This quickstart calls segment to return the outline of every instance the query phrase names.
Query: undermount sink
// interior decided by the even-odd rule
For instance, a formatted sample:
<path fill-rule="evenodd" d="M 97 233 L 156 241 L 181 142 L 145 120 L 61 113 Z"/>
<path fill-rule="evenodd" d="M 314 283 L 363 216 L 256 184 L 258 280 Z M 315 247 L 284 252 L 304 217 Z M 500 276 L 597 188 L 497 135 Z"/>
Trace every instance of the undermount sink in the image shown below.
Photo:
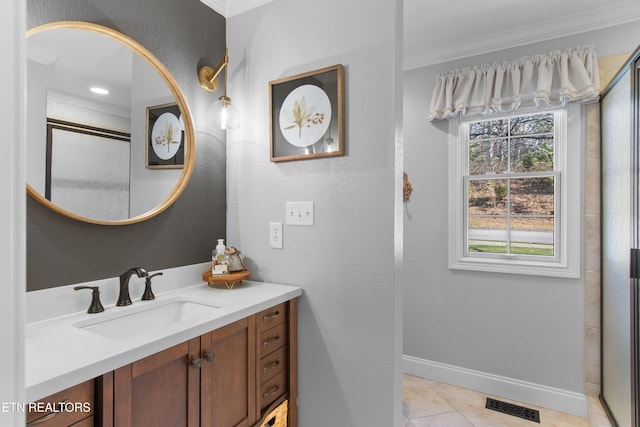
<path fill-rule="evenodd" d="M 95 319 L 87 319 L 73 324 L 76 328 L 112 339 L 123 339 L 147 333 L 154 330 L 162 329 L 181 322 L 207 315 L 211 315 L 219 307 L 190 300 L 184 298 L 176 297 L 165 301 L 138 302 L 117 312 L 98 315 Z"/>

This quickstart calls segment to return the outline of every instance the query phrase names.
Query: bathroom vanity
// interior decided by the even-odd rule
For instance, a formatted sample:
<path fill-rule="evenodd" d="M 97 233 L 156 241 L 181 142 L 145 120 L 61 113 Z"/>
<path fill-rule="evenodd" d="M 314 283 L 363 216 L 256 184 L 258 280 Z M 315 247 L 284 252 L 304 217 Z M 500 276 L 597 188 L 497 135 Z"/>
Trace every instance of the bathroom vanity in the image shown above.
<path fill-rule="evenodd" d="M 118 277 L 56 288 L 56 278 L 45 277 L 46 285 L 26 294 L 25 363 L 26 402 L 31 402 L 25 422 L 43 426 L 261 426 L 274 409 L 288 407 L 288 425 L 296 426 L 296 314 L 301 288 L 246 280 L 232 289 L 211 287 L 202 281 L 202 272 L 211 268 L 209 263 L 163 270 L 163 276 L 153 281 L 154 292 L 142 292 L 140 278 L 157 276 L 137 266 L 123 266 L 117 303 Z M 166 66 L 140 42 L 116 30 L 92 22 L 72 21 L 49 22 L 48 11 L 41 10 L 47 22 L 27 31 L 29 57 L 27 94 L 30 162 L 45 166 L 29 168 L 27 192 L 35 200 L 52 211 L 79 222 L 109 226 L 135 225 L 162 213 L 178 199 L 186 186 L 195 167 L 195 131 L 186 98 Z M 86 97 L 83 71 L 91 69 L 91 82 L 101 70 L 107 83 L 115 75 L 133 89 L 108 109 L 103 99 L 77 103 Z M 183 241 L 156 239 L 161 247 L 184 249 Z M 64 154 L 60 139 L 79 141 L 71 153 Z M 225 231 L 224 205 L 216 205 L 223 218 L 217 224 Z M 97 166 L 119 173 L 116 180 Z M 50 52 L 57 60 L 45 58 L 37 52 Z M 122 65 L 117 72 L 101 64 Z M 56 182 L 74 183 L 61 189 Z M 215 182 L 224 191 L 224 178 Z M 102 270 L 111 272 L 116 267 L 112 265 Z M 89 288 L 93 293 L 73 291 Z M 109 154 L 100 149 L 109 146 Z"/>
<path fill-rule="evenodd" d="M 297 297 L 301 295 L 301 288 L 283 285 L 246 281 L 234 290 L 209 288 L 205 283 L 160 294 L 155 301 L 136 301 L 126 308 L 108 306 L 103 314 L 78 313 L 30 323 L 27 327 L 27 400 L 41 402 L 37 413 L 29 413 L 26 421 L 43 426 L 217 426 L 221 427 L 261 425 L 274 408 L 288 401 L 288 426 L 296 426 L 297 367 L 296 338 Z"/>

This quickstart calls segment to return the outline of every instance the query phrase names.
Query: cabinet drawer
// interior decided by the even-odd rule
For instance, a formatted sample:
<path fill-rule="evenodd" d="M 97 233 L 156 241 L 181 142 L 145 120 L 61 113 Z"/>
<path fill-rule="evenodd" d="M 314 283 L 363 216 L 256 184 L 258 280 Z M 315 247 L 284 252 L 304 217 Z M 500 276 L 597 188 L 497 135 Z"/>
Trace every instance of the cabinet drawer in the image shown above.
<path fill-rule="evenodd" d="M 34 425 L 42 427 L 47 427 L 68 426 L 91 416 L 94 411 L 94 380 L 90 380 L 57 393 L 35 402 L 35 405 L 30 405 L 26 417 L 27 426 Z"/>
<path fill-rule="evenodd" d="M 278 349 L 286 344 L 286 324 L 283 323 L 263 332 L 260 334 L 259 349 L 259 357 L 262 358 L 267 355 Z"/>
<path fill-rule="evenodd" d="M 283 303 L 265 310 L 257 314 L 257 328 L 260 333 L 269 329 L 277 325 L 285 322 L 286 318 L 286 303 Z"/>
<path fill-rule="evenodd" d="M 259 363 L 259 383 L 262 384 L 283 370 L 286 370 L 287 366 L 287 360 L 286 345 L 261 359 Z"/>
<path fill-rule="evenodd" d="M 70 426 L 71 427 L 93 427 L 96 425 L 93 415 L 89 417 L 84 419 Z"/>
<path fill-rule="evenodd" d="M 287 391 L 286 374 L 285 370 L 281 372 L 260 386 L 260 404 L 261 410 L 263 410 L 281 396 Z"/>

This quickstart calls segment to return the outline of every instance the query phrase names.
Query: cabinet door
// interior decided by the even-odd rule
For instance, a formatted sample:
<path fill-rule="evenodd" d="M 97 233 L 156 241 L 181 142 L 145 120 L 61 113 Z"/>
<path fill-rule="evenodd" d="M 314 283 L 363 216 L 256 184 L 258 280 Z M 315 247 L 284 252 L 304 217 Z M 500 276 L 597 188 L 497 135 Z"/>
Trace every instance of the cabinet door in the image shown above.
<path fill-rule="evenodd" d="M 197 338 L 165 350 L 116 370 L 114 376 L 114 427 L 148 427 L 167 426 L 178 427 L 182 426 L 195 427 L 199 425 L 199 406 L 200 372 L 198 359 L 201 341 Z"/>
<path fill-rule="evenodd" d="M 202 359 L 201 386 L 201 426 L 206 427 L 231 427 L 252 425 L 256 421 L 255 404 L 255 366 L 256 361 L 255 348 L 255 317 L 251 316 L 202 336 L 201 337 L 201 355 Z"/>

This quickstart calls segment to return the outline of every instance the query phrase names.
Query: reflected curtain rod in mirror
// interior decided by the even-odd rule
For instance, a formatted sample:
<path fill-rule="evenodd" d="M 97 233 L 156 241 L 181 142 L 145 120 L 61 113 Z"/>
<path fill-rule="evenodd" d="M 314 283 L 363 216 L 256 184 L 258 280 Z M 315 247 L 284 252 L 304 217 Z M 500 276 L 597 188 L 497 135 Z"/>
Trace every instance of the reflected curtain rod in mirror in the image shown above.
<path fill-rule="evenodd" d="M 53 211 L 76 220 L 101 225 L 123 225 L 141 222 L 162 212 L 175 202 L 187 185 L 195 164 L 195 134 L 191 115 L 185 98 L 175 79 L 164 65 L 140 43 L 113 29 L 92 23 L 76 21 L 60 21 L 39 26 L 27 31 L 27 191 L 30 196 Z M 92 85 L 107 89 L 108 94 L 89 93 Z"/>

